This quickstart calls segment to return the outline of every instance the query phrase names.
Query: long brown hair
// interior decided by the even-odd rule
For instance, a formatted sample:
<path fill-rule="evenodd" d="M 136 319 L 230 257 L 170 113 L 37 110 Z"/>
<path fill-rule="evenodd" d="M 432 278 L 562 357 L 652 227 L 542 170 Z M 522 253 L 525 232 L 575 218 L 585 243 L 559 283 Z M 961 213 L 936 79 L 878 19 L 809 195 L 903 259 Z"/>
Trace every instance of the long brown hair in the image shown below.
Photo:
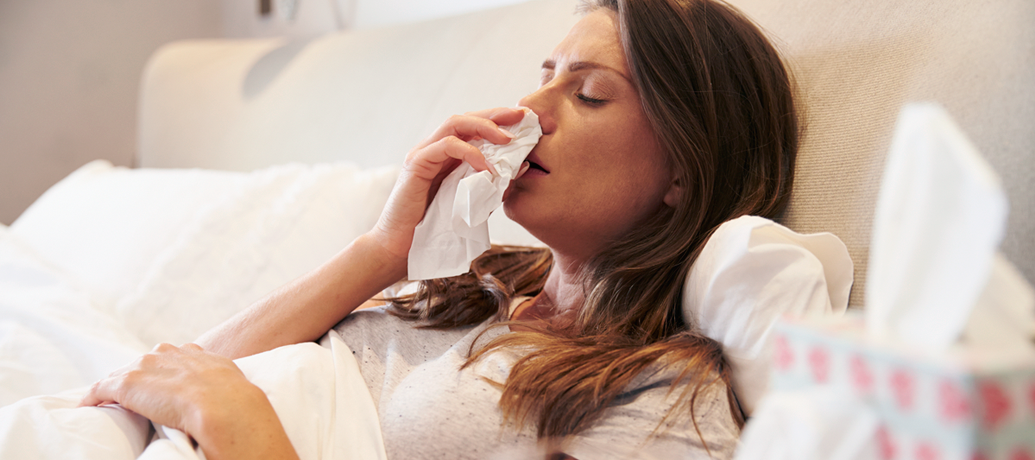
<path fill-rule="evenodd" d="M 719 344 L 705 337 L 683 315 L 682 284 L 711 232 L 724 221 L 746 214 L 777 217 L 789 201 L 799 134 L 791 81 L 777 52 L 757 27 L 733 7 L 714 0 L 599 0 L 583 2 L 583 11 L 606 8 L 616 12 L 622 45 L 645 112 L 660 145 L 669 157 L 683 193 L 676 208 L 663 210 L 597 255 L 580 271 L 587 297 L 573 324 L 502 335 L 471 354 L 468 364 L 501 347 L 528 347 L 532 351 L 516 362 L 504 386 L 499 405 L 508 419 L 522 423 L 534 419 L 539 437 L 557 437 L 577 433 L 591 426 L 642 370 L 658 362 L 680 371 L 671 388 L 686 384 L 672 413 L 688 414 L 697 426 L 693 413 L 697 395 L 712 384 L 723 384 L 735 409 L 729 385 L 729 371 Z M 548 249 L 495 248 L 472 263 L 472 272 L 458 277 L 424 282 L 416 295 L 394 301 L 391 312 L 410 319 L 422 319 L 425 326 L 445 328 L 477 324 L 492 317 L 506 322 L 511 297 L 536 294 L 541 290 L 552 262 Z"/>

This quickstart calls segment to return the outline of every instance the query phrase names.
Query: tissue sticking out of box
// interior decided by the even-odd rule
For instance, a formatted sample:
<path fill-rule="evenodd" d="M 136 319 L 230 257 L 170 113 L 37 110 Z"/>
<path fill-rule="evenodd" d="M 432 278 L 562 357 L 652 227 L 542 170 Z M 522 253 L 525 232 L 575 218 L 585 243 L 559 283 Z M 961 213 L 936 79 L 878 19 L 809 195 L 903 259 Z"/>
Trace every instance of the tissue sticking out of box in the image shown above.
<path fill-rule="evenodd" d="M 873 441 L 873 434 L 877 431 L 880 421 L 878 414 L 847 388 L 830 385 L 822 385 L 797 391 L 782 391 L 763 400 L 759 409 L 744 428 L 736 453 L 735 460 L 860 460 L 881 458 Z"/>
<path fill-rule="evenodd" d="M 416 228 L 408 259 L 408 280 L 421 280 L 456 276 L 467 272 L 472 261 L 491 247 L 487 221 L 491 213 L 502 204 L 502 196 L 513 178 L 517 176 L 522 163 L 543 135 L 537 116 L 531 109 L 523 108 L 525 117 L 516 124 L 503 127 L 516 136 L 509 144 L 497 145 L 481 139 L 469 142 L 480 149 L 488 162 L 496 169 L 498 176 L 494 176 L 487 171 L 478 172 L 467 163 L 461 164 L 443 180 L 422 221 Z"/>
<path fill-rule="evenodd" d="M 963 337 L 966 343 L 994 347 L 1023 347 L 1032 348 L 1032 338 L 1035 334 L 1035 291 L 1014 266 L 1000 253 L 996 253 L 992 266 L 989 280 L 976 302 L 963 333 Z"/>
<path fill-rule="evenodd" d="M 910 104 L 901 113 L 888 155 L 874 219 L 866 291 L 866 322 L 869 333 L 880 336 L 889 335 L 900 340 L 930 349 L 943 349 L 955 343 L 967 327 L 969 340 L 983 340 L 989 337 L 988 325 L 1001 323 L 997 318 L 1012 315 L 1025 326 L 1013 328 L 1020 334 L 1009 340 L 1003 337 L 1009 330 L 995 332 L 999 342 L 1025 343 L 1030 347 L 1030 325 L 1033 320 L 1031 286 L 996 252 L 1003 235 L 1007 214 L 1007 200 L 997 175 L 941 107 L 933 104 Z M 980 323 L 968 327 L 968 320 L 973 316 Z"/>

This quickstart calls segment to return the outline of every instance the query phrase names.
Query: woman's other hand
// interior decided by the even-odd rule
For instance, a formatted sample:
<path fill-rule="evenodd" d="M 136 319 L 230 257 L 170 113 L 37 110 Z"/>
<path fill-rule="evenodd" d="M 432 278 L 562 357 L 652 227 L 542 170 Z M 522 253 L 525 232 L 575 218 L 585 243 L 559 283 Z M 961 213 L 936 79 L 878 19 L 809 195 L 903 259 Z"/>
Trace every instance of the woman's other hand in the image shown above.
<path fill-rule="evenodd" d="M 196 440 L 209 459 L 228 458 L 298 458 L 273 409 L 262 390 L 250 383 L 236 365 L 229 359 L 203 350 L 195 344 L 187 344 L 181 347 L 161 343 L 150 352 L 94 384 L 79 406 L 94 406 L 117 403 L 157 423 L 184 431 Z"/>
<path fill-rule="evenodd" d="M 486 161 L 480 150 L 467 142 L 476 139 L 484 139 L 497 144 L 507 144 L 513 139 L 512 135 L 498 126 L 518 123 L 525 115 L 521 109 L 509 108 L 497 108 L 452 116 L 431 135 L 415 147 L 407 156 L 399 177 L 386 206 L 370 235 L 393 256 L 405 261 L 409 252 L 415 227 L 423 218 L 426 210 L 442 181 L 449 173 L 463 162 L 467 162 L 477 171 L 494 171 Z"/>

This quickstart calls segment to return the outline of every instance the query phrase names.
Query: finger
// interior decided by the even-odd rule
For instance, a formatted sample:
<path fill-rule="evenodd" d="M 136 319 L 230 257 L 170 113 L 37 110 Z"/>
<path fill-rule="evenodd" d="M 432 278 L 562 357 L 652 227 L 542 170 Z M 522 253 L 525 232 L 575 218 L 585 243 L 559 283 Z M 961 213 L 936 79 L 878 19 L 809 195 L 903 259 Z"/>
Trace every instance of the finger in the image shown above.
<path fill-rule="evenodd" d="M 202 347 L 194 343 L 186 343 L 180 348 L 184 350 L 197 351 L 204 351 Z"/>
<path fill-rule="evenodd" d="M 447 137 L 455 137 L 465 141 L 477 139 L 485 139 L 495 144 L 508 144 L 515 136 L 500 128 L 498 124 L 486 118 L 468 115 L 454 115 L 439 127 L 436 131 L 417 147 L 418 150 L 431 145 Z"/>
<path fill-rule="evenodd" d="M 95 401 L 87 402 L 85 398 L 76 407 L 97 407 L 109 405 L 114 405 L 119 403 L 110 400 L 100 401 Z"/>
<path fill-rule="evenodd" d="M 490 117 L 490 120 L 500 126 L 510 126 L 519 123 L 524 118 L 525 112 L 524 110 L 516 109 L 515 110 L 503 113 Z"/>
<path fill-rule="evenodd" d="M 485 118 L 470 116 L 456 116 L 451 118 L 450 122 L 445 125 L 443 132 L 444 136 L 453 136 L 465 141 L 469 141 L 475 139 L 484 139 L 496 144 L 505 144 L 510 142 L 515 136 L 502 128 L 495 122 Z"/>
<path fill-rule="evenodd" d="M 77 407 L 97 406 L 103 403 L 98 397 L 97 399 L 92 393 L 88 393 L 88 394 L 84 396 L 78 404 Z"/>
<path fill-rule="evenodd" d="M 179 347 L 177 347 L 169 343 L 164 343 L 164 342 L 156 345 L 149 354 L 158 354 L 179 351 Z"/>
<path fill-rule="evenodd" d="M 433 179 L 427 192 L 427 198 L 425 207 L 429 207 L 433 199 L 437 194 L 442 182 L 444 181 L 447 176 L 463 162 L 452 157 L 447 163 L 445 167 L 439 175 L 434 179 Z"/>
<path fill-rule="evenodd" d="M 79 403 L 77 407 L 93 406 L 97 406 L 116 403 L 112 386 L 114 379 L 108 378 L 96 382 L 91 386 L 89 391 Z"/>
<path fill-rule="evenodd" d="M 477 171 L 483 171 L 487 170 L 494 175 L 498 174 L 493 166 L 487 162 L 481 151 L 472 145 L 455 137 L 446 137 L 421 150 L 413 160 L 414 173 L 423 178 L 430 180 L 435 179 L 443 169 L 443 165 L 458 159 L 468 163 Z"/>
<path fill-rule="evenodd" d="M 523 176 L 525 172 L 529 169 L 530 165 L 530 163 L 526 160 L 527 161 L 523 161 L 517 174 L 514 178 L 514 180 L 516 180 Z"/>
<path fill-rule="evenodd" d="M 520 121 L 524 116 L 525 112 L 525 108 L 512 108 L 502 107 L 470 112 L 466 114 L 468 115 L 480 117 L 488 119 L 501 126 L 506 126 L 514 124 Z"/>
<path fill-rule="evenodd" d="M 463 161 L 467 161 L 477 170 L 486 170 L 487 163 L 480 151 L 475 147 L 455 137 L 450 136 L 440 139 L 426 147 L 412 152 L 404 164 L 404 171 L 408 170 L 414 177 L 429 181 L 439 180 Z"/>
<path fill-rule="evenodd" d="M 108 374 L 108 377 L 113 377 L 117 375 L 125 373 L 131 369 L 138 367 L 143 355 L 136 358 L 132 361 L 116 369 Z"/>

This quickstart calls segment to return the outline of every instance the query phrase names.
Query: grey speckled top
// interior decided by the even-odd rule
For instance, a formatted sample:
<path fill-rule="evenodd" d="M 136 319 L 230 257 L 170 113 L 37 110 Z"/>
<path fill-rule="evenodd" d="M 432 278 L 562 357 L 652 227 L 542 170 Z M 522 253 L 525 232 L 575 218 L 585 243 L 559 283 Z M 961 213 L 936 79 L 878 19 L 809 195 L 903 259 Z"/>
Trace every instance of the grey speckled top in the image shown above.
<path fill-rule="evenodd" d="M 386 313 L 384 307 L 354 312 L 334 328 L 354 353 L 379 413 L 388 459 L 521 459 L 542 457 L 533 428 L 501 428 L 502 414 L 498 407 L 501 391 L 487 381 L 504 382 L 512 364 L 519 355 L 515 350 L 496 351 L 472 367 L 460 370 L 476 337 L 492 323 L 491 319 L 480 325 L 444 331 L 413 328 L 412 324 Z M 669 382 L 675 372 L 654 371 L 641 376 L 592 428 L 566 441 L 563 451 L 581 460 L 595 459 L 640 458 L 726 459 L 732 457 L 740 433 L 730 414 L 724 389 L 714 388 L 700 395 L 695 409 L 700 429 L 711 455 L 705 449 L 688 417 L 670 417 L 660 435 L 649 437 L 675 399 L 669 395 Z M 492 328 L 479 339 L 479 343 L 508 332 L 506 328 Z"/>

